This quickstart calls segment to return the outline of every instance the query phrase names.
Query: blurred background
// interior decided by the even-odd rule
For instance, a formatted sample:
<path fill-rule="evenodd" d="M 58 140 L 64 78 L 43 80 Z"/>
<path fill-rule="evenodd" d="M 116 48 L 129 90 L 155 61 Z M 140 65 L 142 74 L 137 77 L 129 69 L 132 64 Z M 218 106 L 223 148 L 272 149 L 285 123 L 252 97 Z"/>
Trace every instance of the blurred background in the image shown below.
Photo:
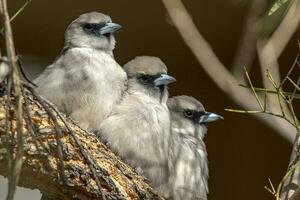
<path fill-rule="evenodd" d="M 279 183 L 287 168 L 292 146 L 288 141 L 253 116 L 227 112 L 223 110 L 227 108 L 241 108 L 220 89 L 216 85 L 204 70 L 182 39 L 177 30 L 172 24 L 163 3 L 159 0 L 151 1 L 132 0 L 128 1 L 118 0 L 83 0 L 33 0 L 26 8 L 13 22 L 13 28 L 16 50 L 22 57 L 26 72 L 31 79 L 35 78 L 47 65 L 51 63 L 60 52 L 63 46 L 64 31 L 69 23 L 83 13 L 93 11 L 103 12 L 111 16 L 113 21 L 122 25 L 123 29 L 116 33 L 117 45 L 114 52 L 116 60 L 122 65 L 137 55 L 151 55 L 158 56 L 167 64 L 170 74 L 176 77 L 177 83 L 170 87 L 170 95 L 176 95 L 185 94 L 193 96 L 200 100 L 209 111 L 222 115 L 226 119 L 209 125 L 209 131 L 205 139 L 208 152 L 210 174 L 209 185 L 210 190 L 209 199 L 214 200 L 232 200 L 275 199 L 264 188 L 270 178 L 275 186 Z M 252 0 L 185 0 L 184 3 L 202 35 L 207 40 L 218 57 L 228 69 L 233 66 L 247 20 L 248 14 L 252 4 Z M 290 40 L 279 59 L 281 77 L 285 74 L 292 64 L 298 52 L 297 39 L 299 35 L 299 29 Z M 256 85 L 260 85 L 262 81 L 258 60 L 254 58 L 252 64 L 251 76 Z M 39 191 L 19 190 L 16 199 L 25 199 L 32 200 L 39 199 Z M 18 0 L 8 2 L 11 15 L 23 5 L 24 1 Z M 6 189 L 5 180 L 0 178 L 0 200 L 5 198 Z M 269 8 L 273 1 L 266 1 L 265 10 Z M 270 34 L 273 30 L 269 26 L 265 29 Z M 300 115 L 300 108 L 298 104 L 296 112 Z"/>

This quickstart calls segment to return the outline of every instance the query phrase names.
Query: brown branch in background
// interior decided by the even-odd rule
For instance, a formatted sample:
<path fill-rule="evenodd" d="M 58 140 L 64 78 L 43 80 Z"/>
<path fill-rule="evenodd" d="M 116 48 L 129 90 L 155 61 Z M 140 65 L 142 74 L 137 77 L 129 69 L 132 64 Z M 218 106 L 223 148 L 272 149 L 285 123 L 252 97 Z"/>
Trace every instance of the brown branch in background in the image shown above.
<path fill-rule="evenodd" d="M 22 133 L 23 125 L 23 98 L 21 90 L 21 86 L 17 66 L 17 61 L 13 39 L 12 32 L 10 24 L 10 21 L 7 9 L 7 4 L 6 0 L 1 0 L 1 16 L 4 24 L 5 40 L 7 52 L 8 61 L 11 68 L 11 74 L 12 84 L 14 92 L 16 99 L 15 103 L 16 117 L 17 142 L 17 150 L 15 158 L 11 167 L 11 172 L 9 178 L 9 187 L 7 196 L 7 200 L 13 199 L 17 184 L 18 184 L 22 166 L 23 148 L 23 131 Z M 7 140 L 8 142 L 8 137 Z"/>
<path fill-rule="evenodd" d="M 167 10 L 169 15 L 178 31 L 185 42 L 209 76 L 217 85 L 220 89 L 230 97 L 238 104 L 242 107 L 248 110 L 255 110 L 256 105 L 252 95 L 248 90 L 239 87 L 236 79 L 227 69 L 217 57 L 208 43 L 203 37 L 198 30 L 191 17 L 181 1 L 179 0 L 162 0 Z M 287 140 L 291 143 L 294 139 L 295 135 L 295 129 L 288 123 L 282 120 L 275 117 L 269 117 L 260 115 L 256 117 L 262 121 L 270 127 L 277 133 Z"/>
<path fill-rule="evenodd" d="M 295 0 L 292 4 L 287 13 L 280 24 L 270 38 L 260 38 L 257 44 L 257 49 L 259 57 L 261 68 L 261 72 L 264 74 L 267 69 L 270 71 L 273 76 L 275 81 L 279 83 L 280 81 L 280 74 L 278 60 L 279 57 L 282 53 L 284 49 L 293 35 L 297 30 L 299 26 L 300 20 L 300 6 L 299 1 Z M 263 74 L 263 78 L 264 88 L 268 88 L 272 87 L 264 75 Z"/>
<path fill-rule="evenodd" d="M 261 17 L 266 10 L 267 4 L 267 0 L 253 0 L 249 2 L 250 4 L 249 9 L 246 17 L 245 24 L 241 39 L 236 55 L 235 55 L 231 71 L 235 77 L 239 82 L 244 82 L 243 76 L 244 72 L 243 67 L 246 67 L 247 71 L 250 71 L 256 56 L 256 44 L 260 33 L 260 29 Z"/>

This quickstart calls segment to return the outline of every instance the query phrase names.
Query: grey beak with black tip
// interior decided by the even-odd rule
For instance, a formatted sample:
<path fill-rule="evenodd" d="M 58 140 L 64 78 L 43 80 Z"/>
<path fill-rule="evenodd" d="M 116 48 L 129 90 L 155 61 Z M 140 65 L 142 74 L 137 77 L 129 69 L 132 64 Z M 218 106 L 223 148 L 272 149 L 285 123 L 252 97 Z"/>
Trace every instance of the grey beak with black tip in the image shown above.
<path fill-rule="evenodd" d="M 105 26 L 100 29 L 100 34 L 103 35 L 108 33 L 112 33 L 122 28 L 122 26 L 118 24 L 110 22 L 109 22 L 105 24 Z"/>
<path fill-rule="evenodd" d="M 199 124 L 202 124 L 215 121 L 219 120 L 223 120 L 224 118 L 221 116 L 214 113 L 209 112 L 205 112 L 205 114 L 201 116 L 199 120 Z"/>
<path fill-rule="evenodd" d="M 161 74 L 160 76 L 156 78 L 153 82 L 155 86 L 158 86 L 167 85 L 176 81 L 177 80 L 173 77 L 169 75 L 165 74 Z"/>

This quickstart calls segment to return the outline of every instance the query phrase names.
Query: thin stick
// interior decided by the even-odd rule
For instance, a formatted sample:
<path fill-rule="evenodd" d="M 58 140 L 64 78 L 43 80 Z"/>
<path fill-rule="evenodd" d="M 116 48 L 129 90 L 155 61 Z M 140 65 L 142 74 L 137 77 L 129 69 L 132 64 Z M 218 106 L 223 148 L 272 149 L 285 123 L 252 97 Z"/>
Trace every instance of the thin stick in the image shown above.
<path fill-rule="evenodd" d="M 26 0 L 26 1 L 17 11 L 10 19 L 10 23 L 11 22 L 24 10 L 31 1 L 32 0 Z M 2 27 L 0 31 L 1 32 L 3 32 L 4 28 Z"/>
<path fill-rule="evenodd" d="M 296 163 L 290 167 L 290 168 L 283 178 L 280 182 L 277 188 L 276 195 L 276 200 L 280 200 L 280 194 L 282 187 L 284 183 L 290 176 L 300 164 L 300 160 L 298 160 L 297 163 Z"/>
<path fill-rule="evenodd" d="M 258 97 L 257 93 L 256 93 L 251 80 L 247 71 L 246 68 L 244 69 L 247 80 L 250 85 L 252 91 L 256 99 L 256 100 L 258 103 L 261 109 L 261 110 L 265 110 L 264 109 L 261 103 L 259 98 Z"/>
<path fill-rule="evenodd" d="M 259 93 L 261 92 L 271 94 L 275 94 L 273 95 L 277 94 L 277 91 L 270 89 L 262 88 L 254 87 L 254 90 Z M 283 96 L 287 96 L 294 97 L 296 99 L 300 99 L 300 94 L 296 94 L 296 91 L 295 93 L 293 92 L 287 92 L 283 91 L 281 92 L 285 95 Z M 245 88 L 250 88 L 249 86 L 241 84 L 238 85 Z"/>
<path fill-rule="evenodd" d="M 280 84 L 279 88 L 280 87 L 281 89 L 283 85 L 287 80 L 287 79 L 291 74 L 298 62 L 299 58 L 299 54 L 298 53 L 291 67 L 286 75 Z"/>
<path fill-rule="evenodd" d="M 290 124 L 295 127 L 295 124 L 290 120 L 282 115 L 274 113 L 273 112 L 260 110 L 261 111 L 251 111 L 243 110 L 229 109 L 225 109 L 225 111 L 233 112 L 237 113 L 248 114 L 258 114 L 262 113 L 271 115 L 277 117 L 281 118 L 285 120 Z"/>
<path fill-rule="evenodd" d="M 297 90 L 295 87 L 291 96 L 291 101 L 294 101 L 292 100 L 297 99 L 296 94 Z M 296 84 L 299 85 L 300 85 L 300 74 L 299 76 Z"/>
<path fill-rule="evenodd" d="M 23 98 L 21 90 L 21 86 L 18 72 L 16 63 L 17 59 L 15 54 L 15 50 L 11 28 L 7 8 L 7 4 L 6 0 L 1 0 L 1 7 L 3 23 L 4 25 L 6 46 L 7 50 L 8 60 L 11 67 L 13 88 L 15 93 L 16 99 L 15 107 L 16 109 L 16 119 L 17 141 L 17 150 L 16 157 L 13 163 L 12 175 L 9 181 L 9 188 L 7 196 L 7 200 L 13 199 L 14 195 L 19 179 L 21 171 L 23 161 L 22 156 L 23 158 L 23 130 L 22 132 L 23 126 Z"/>
<path fill-rule="evenodd" d="M 26 1 L 18 10 L 10 19 L 10 23 L 11 22 L 24 10 L 31 1 L 32 0 L 26 0 Z"/>
<path fill-rule="evenodd" d="M 289 83 L 293 83 L 292 84 L 300 93 L 300 88 L 291 78 L 287 77 L 287 79 L 291 82 Z"/>
<path fill-rule="evenodd" d="M 241 110 L 231 109 L 223 109 L 226 111 L 238 113 L 252 114 L 263 113 L 263 111 L 262 110 L 256 111 Z"/>
<path fill-rule="evenodd" d="M 57 149 L 59 157 L 58 163 L 57 163 L 59 171 L 60 177 L 63 183 L 63 185 L 67 186 L 68 184 L 65 174 L 64 164 L 63 159 L 63 145 L 60 139 L 62 136 L 62 132 L 58 122 L 55 116 L 46 104 L 45 104 L 43 99 L 35 92 L 33 88 L 29 87 L 26 87 L 34 96 L 37 100 L 43 107 L 51 119 L 54 125 L 55 133 L 55 137 L 57 144 Z"/>

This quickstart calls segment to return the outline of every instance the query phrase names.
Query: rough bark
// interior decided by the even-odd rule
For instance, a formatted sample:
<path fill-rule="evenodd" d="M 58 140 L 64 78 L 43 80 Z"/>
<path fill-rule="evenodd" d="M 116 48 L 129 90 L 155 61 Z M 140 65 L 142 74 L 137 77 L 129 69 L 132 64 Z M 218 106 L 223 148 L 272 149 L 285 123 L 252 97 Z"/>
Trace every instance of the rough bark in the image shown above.
<path fill-rule="evenodd" d="M 59 159 L 54 125 L 41 105 L 28 93 L 28 105 L 32 121 L 37 133 L 33 132 L 30 127 L 23 127 L 24 150 L 23 161 L 23 165 L 20 178 L 19 185 L 27 188 L 38 189 L 49 197 L 57 199 L 79 199 L 83 200 L 90 199 L 102 199 L 101 192 L 98 187 L 90 169 L 74 139 L 63 122 L 56 116 L 62 130 L 62 135 L 59 140 L 62 142 L 63 156 L 64 172 L 68 185 L 64 185 L 59 172 L 58 165 Z M 89 133 L 81 129 L 69 119 L 67 119 L 69 126 L 75 134 L 82 145 L 86 153 L 88 153 L 95 168 L 98 176 L 106 199 L 162 199 L 148 184 L 145 178 L 135 173 L 133 169 L 124 163 L 91 133 Z M 16 123 L 15 118 L 9 119 L 12 125 L 12 131 L 8 133 L 8 138 L 5 131 L 5 109 L 6 95 L 0 98 L 0 175 L 7 176 L 9 175 L 8 165 L 9 161 L 8 156 L 9 148 L 13 149 L 12 153 L 16 153 L 16 132 Z"/>

